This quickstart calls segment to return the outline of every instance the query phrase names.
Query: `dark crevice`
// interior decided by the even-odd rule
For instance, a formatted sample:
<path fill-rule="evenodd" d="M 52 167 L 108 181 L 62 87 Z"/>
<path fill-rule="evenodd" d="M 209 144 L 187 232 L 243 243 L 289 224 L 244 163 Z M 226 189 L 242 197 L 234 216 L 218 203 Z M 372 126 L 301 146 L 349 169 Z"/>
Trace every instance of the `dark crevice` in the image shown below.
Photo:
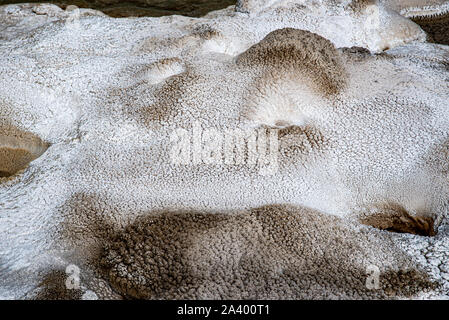
<path fill-rule="evenodd" d="M 4 177 L 8 177 L 11 176 L 11 173 L 4 171 L 0 171 L 0 178 Z"/>
<path fill-rule="evenodd" d="M 449 13 L 431 17 L 421 17 L 411 18 L 416 23 L 428 34 L 429 38 L 429 42 L 447 45 L 449 45 Z"/>
<path fill-rule="evenodd" d="M 371 226 L 381 230 L 399 233 L 408 233 L 423 236 L 434 236 L 436 235 L 434 223 L 434 219 L 430 216 L 413 216 L 400 205 L 389 204 L 381 207 L 378 213 L 362 217 L 360 220 L 363 224 Z"/>

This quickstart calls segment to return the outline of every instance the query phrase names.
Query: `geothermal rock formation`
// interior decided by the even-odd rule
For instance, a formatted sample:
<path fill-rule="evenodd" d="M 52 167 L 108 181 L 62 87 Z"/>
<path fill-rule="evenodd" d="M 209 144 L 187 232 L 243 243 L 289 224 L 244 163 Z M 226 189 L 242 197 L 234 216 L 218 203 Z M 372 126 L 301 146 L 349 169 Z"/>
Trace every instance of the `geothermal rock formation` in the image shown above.
<path fill-rule="evenodd" d="M 116 299 L 127 298 L 292 298 L 449 298 L 449 225 L 447 221 L 449 204 L 449 47 L 432 39 L 409 16 L 444 14 L 448 3 L 412 1 L 275 1 L 247 0 L 198 18 L 175 16 L 115 19 L 93 9 L 64 9 L 48 4 L 0 5 L 0 298 Z"/>

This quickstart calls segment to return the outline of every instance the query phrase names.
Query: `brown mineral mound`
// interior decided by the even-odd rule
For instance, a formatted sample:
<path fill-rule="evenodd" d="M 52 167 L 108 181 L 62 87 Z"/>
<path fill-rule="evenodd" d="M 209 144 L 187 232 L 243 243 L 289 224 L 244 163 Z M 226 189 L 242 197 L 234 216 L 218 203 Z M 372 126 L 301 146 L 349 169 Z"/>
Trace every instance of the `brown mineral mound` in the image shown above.
<path fill-rule="evenodd" d="M 360 229 L 344 220 L 309 209 L 280 205 L 271 205 L 233 214 L 207 214 L 194 212 L 166 213 L 144 217 L 113 236 L 105 247 L 102 262 L 107 278 L 118 292 L 127 297 L 149 299 L 318 299 L 335 297 L 346 298 L 380 298 L 409 297 L 434 285 L 406 255 L 395 249 L 388 233 L 378 232 L 377 237 L 365 229 Z M 366 285 L 366 268 L 372 265 L 380 266 L 380 282 L 378 290 L 369 290 Z"/>
<path fill-rule="evenodd" d="M 47 149 L 48 145 L 40 139 L 32 134 L 28 133 L 20 132 L 16 134 L 9 134 L 7 135 L 0 133 L 0 177 L 8 177 L 27 167 L 29 163 L 42 155 Z"/>

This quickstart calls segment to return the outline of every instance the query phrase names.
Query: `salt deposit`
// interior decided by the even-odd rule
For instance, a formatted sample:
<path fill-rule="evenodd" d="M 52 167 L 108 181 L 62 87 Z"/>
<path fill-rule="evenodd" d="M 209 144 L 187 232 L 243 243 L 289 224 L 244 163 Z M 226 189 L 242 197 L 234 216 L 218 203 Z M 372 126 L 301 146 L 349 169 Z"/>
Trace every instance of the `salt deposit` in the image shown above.
<path fill-rule="evenodd" d="M 426 35 L 418 25 L 397 13 L 408 5 L 369 1 L 268 1 L 248 0 L 199 18 L 176 16 L 114 19 L 94 10 L 65 11 L 53 5 L 24 4 L 0 6 L 0 172 L 8 172 L 0 177 L 0 298 L 44 298 L 56 287 L 63 297 L 81 298 L 85 292 L 103 299 L 126 297 L 147 298 L 449 298 L 449 248 L 447 216 L 449 205 L 449 130 L 448 46 L 426 42 Z M 366 286 L 370 270 L 379 270 L 379 287 Z M 67 277 L 73 277 L 74 270 L 79 270 L 78 286 L 67 288 Z M 274 255 L 271 265 L 261 263 Z"/>

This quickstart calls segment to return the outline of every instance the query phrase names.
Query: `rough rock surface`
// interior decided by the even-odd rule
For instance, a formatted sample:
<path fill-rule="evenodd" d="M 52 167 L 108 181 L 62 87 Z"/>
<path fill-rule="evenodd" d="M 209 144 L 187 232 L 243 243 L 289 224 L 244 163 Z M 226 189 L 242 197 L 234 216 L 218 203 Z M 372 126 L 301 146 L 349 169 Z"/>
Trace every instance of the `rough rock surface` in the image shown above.
<path fill-rule="evenodd" d="M 192 212 L 174 213 L 164 213 L 138 220 L 110 240 L 105 249 L 103 264 L 112 285 L 127 296 L 135 298 L 218 299 L 340 299 L 412 297 L 423 291 L 430 291 L 437 286 L 406 255 L 395 249 L 395 245 L 388 236 L 366 228 L 361 228 L 335 217 L 311 210 L 276 205 L 267 206 L 236 214 L 200 214 Z M 370 290 L 365 284 L 367 266 L 373 262 L 382 261 L 379 290 Z M 337 287 L 353 288 L 345 292 Z M 361 247 L 361 243 L 370 244 Z"/>
<path fill-rule="evenodd" d="M 55 4 L 64 9 L 71 5 L 75 5 L 81 8 L 87 8 L 99 10 L 108 15 L 114 17 L 126 17 L 133 16 L 137 17 L 144 16 L 149 16 L 156 17 L 174 14 L 199 17 L 213 10 L 221 9 L 231 5 L 235 4 L 235 0 L 131 0 L 127 1 L 117 0 L 47 0 L 45 2 Z M 21 1 L 9 0 L 0 0 L 0 5 L 17 3 Z M 43 2 L 35 0 L 30 2 Z"/>
<path fill-rule="evenodd" d="M 374 2 L 241 1 L 238 5 L 197 18 L 170 16 L 158 18 L 114 19 L 94 10 L 66 11 L 51 5 L 9 5 L 0 8 L 0 164 L 16 163 L 17 152 L 10 152 L 13 142 L 34 155 L 22 164 L 27 167 L 0 179 L 0 297 L 5 298 L 75 298 L 96 296 L 103 299 L 178 297 L 209 298 L 449 298 L 449 247 L 447 215 L 449 206 L 449 131 L 448 46 L 424 42 L 426 36 L 417 25 L 388 6 Z M 81 285 L 68 290 L 64 273 L 70 265 L 79 267 Z M 365 282 L 374 265 L 380 272 L 380 288 L 369 289 Z M 241 131 L 245 141 L 243 153 L 226 139 Z M 377 11 L 380 24 L 366 23 Z M 274 255 L 272 263 L 261 263 Z"/>

